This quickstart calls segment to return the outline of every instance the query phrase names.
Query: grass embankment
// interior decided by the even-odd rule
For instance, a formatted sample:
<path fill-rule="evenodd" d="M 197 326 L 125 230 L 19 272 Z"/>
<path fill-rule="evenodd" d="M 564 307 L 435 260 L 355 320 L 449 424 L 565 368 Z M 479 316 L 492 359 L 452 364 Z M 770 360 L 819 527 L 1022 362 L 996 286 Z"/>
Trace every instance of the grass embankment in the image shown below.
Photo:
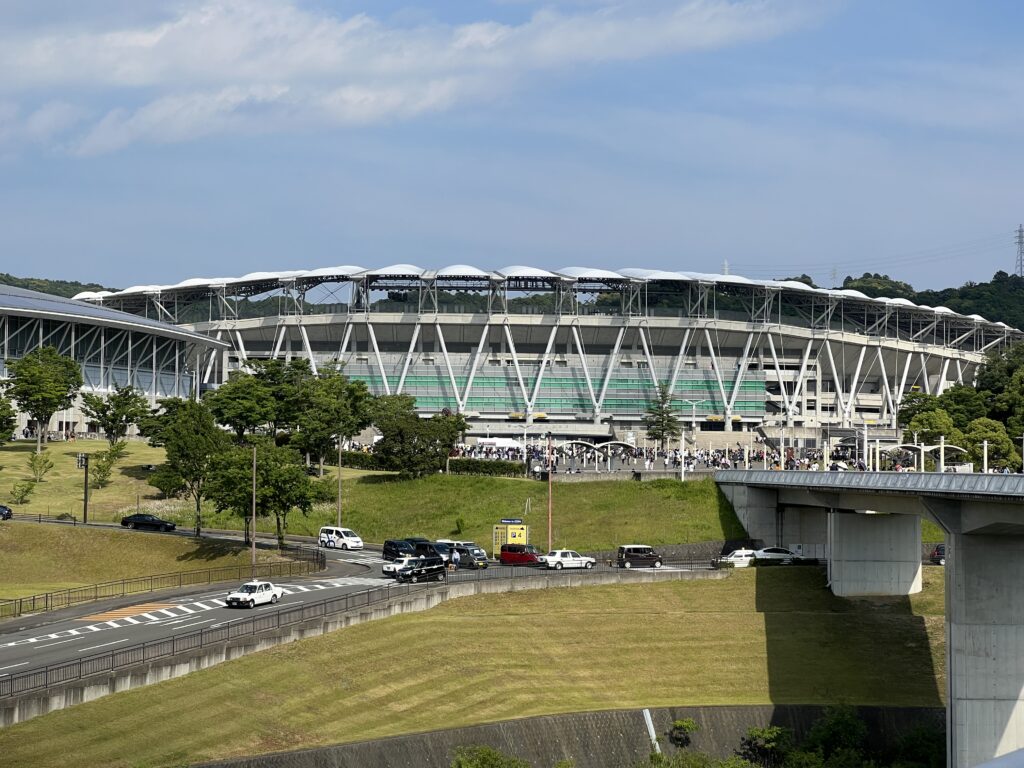
<path fill-rule="evenodd" d="M 820 569 L 740 569 L 724 580 L 546 590 L 471 597 L 448 602 L 428 612 L 404 615 L 272 649 L 178 679 L 43 716 L 0 731 L 0 751 L 10 764 L 27 767 L 64 766 L 70 754 L 81 764 L 113 766 L 169 766 L 225 757 L 346 742 L 544 714 L 651 706 L 842 702 L 853 704 L 940 706 L 944 675 L 943 585 L 941 568 L 926 568 L 924 594 L 886 602 L 849 601 L 830 595 Z"/>
<path fill-rule="evenodd" d="M 228 566 L 250 564 L 250 550 L 235 544 L 177 537 L 47 524 L 36 524 L 13 521 L 0 524 L 0 599 L 8 599 L 124 578 Z M 279 559 L 276 553 L 258 550 L 258 557 L 263 561 Z"/>
<path fill-rule="evenodd" d="M 71 514 L 82 520 L 84 471 L 76 467 L 76 457 L 79 452 L 93 454 L 107 450 L 108 442 L 100 440 L 78 440 L 74 442 L 54 442 L 47 444 L 45 451 L 55 465 L 36 486 L 28 504 L 13 504 L 10 491 L 16 482 L 31 478 L 26 462 L 36 448 L 34 440 L 11 443 L 0 449 L 0 498 L 13 507 L 16 514 Z M 160 493 L 145 482 L 150 473 L 144 467 L 162 463 L 165 459 L 164 449 L 151 447 L 143 441 L 131 440 L 128 444 L 127 455 L 114 467 L 108 487 L 90 490 L 89 518 L 95 521 L 112 521 L 135 509 L 136 503 L 153 502 Z"/>
<path fill-rule="evenodd" d="M 470 539 L 489 546 L 493 526 L 503 518 L 522 518 L 531 528 L 531 541 L 547 545 L 547 485 L 531 480 L 439 475 L 410 481 L 399 481 L 392 475 L 366 474 L 343 480 L 343 522 L 358 532 L 366 541 L 379 543 L 388 538 L 416 535 Z M 711 479 L 685 483 L 669 480 L 649 482 L 609 481 L 582 483 L 555 483 L 553 493 L 553 544 L 588 551 L 609 550 L 622 543 L 671 544 L 745 537 L 744 532 L 727 500 Z M 335 523 L 336 510 L 332 504 L 318 506 L 307 518 L 295 513 L 288 517 L 288 533 L 315 535 L 321 525 Z M 239 528 L 240 518 L 226 514 L 210 515 L 206 524 Z M 273 520 L 257 521 L 260 530 L 273 531 Z"/>

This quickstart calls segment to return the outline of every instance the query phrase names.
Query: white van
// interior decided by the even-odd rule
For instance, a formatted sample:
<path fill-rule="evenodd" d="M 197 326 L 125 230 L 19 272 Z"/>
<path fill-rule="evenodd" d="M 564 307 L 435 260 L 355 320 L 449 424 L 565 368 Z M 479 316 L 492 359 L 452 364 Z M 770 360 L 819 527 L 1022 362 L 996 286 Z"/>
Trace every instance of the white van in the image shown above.
<path fill-rule="evenodd" d="M 333 548 L 339 548 L 345 550 L 359 550 L 363 549 L 363 540 L 353 531 L 346 528 L 340 528 L 332 526 L 328 526 L 320 528 L 318 542 L 320 547 Z"/>

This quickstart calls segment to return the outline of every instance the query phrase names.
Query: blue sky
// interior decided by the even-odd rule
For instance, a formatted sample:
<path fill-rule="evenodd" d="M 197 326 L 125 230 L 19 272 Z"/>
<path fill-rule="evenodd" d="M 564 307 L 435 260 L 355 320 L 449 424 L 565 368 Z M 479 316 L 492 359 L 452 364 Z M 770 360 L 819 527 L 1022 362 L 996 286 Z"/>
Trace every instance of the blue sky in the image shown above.
<path fill-rule="evenodd" d="M 1013 270 L 1024 173 L 1024 58 L 1018 37 L 1024 7 L 1015 2 L 722 0 L 357 2 L 353 0 L 3 0 L 0 12 L 0 269 L 19 275 L 95 281 L 117 287 L 286 269 L 412 263 L 428 269 L 462 262 L 490 269 L 508 265 L 629 267 L 732 273 L 768 278 L 808 273 L 823 285 L 863 271 L 884 272 L 924 289 L 988 280 L 997 269 Z"/>

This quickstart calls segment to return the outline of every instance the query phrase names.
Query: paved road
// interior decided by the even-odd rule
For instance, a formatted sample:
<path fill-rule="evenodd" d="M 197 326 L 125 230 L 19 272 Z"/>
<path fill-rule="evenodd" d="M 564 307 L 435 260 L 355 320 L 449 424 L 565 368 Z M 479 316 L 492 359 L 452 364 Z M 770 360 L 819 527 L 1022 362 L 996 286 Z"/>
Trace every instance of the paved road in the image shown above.
<path fill-rule="evenodd" d="M 328 565 L 326 572 L 305 577 L 290 577 L 274 582 L 285 590 L 284 598 L 275 605 L 260 606 L 251 610 L 226 608 L 223 600 L 231 585 L 206 585 L 180 590 L 166 590 L 85 604 L 55 612 L 10 620 L 0 626 L 0 677 L 48 665 L 64 663 L 98 653 L 223 625 L 248 618 L 255 613 L 271 611 L 392 584 L 392 580 L 382 576 L 380 566 L 384 563 L 379 552 L 369 548 L 359 553 L 325 549 Z M 537 574 L 537 569 L 493 565 L 484 571 L 460 572 L 453 577 L 457 580 L 473 579 L 515 578 Z M 598 570 L 608 570 L 606 565 L 597 565 Z M 668 564 L 664 570 L 679 570 Z"/>

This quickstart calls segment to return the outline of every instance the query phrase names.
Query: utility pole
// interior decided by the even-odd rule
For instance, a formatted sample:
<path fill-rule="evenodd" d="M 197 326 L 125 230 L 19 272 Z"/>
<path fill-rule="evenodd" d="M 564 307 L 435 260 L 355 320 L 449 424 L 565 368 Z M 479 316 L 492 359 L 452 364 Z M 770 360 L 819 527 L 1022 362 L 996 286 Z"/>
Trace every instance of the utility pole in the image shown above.
<path fill-rule="evenodd" d="M 338 474 L 337 481 L 337 517 L 336 524 L 339 529 L 342 524 L 342 478 L 341 474 L 342 462 L 342 442 L 340 434 L 338 437 L 338 457 L 337 470 Z"/>
<path fill-rule="evenodd" d="M 252 481 L 252 496 L 251 519 L 251 560 L 253 571 L 253 576 L 255 576 L 256 560 L 256 472 L 257 448 L 254 443 L 253 448 Z"/>
<path fill-rule="evenodd" d="M 550 552 L 553 548 L 552 508 L 552 436 L 550 432 L 548 434 L 548 459 L 547 463 L 548 475 L 548 550 Z"/>

